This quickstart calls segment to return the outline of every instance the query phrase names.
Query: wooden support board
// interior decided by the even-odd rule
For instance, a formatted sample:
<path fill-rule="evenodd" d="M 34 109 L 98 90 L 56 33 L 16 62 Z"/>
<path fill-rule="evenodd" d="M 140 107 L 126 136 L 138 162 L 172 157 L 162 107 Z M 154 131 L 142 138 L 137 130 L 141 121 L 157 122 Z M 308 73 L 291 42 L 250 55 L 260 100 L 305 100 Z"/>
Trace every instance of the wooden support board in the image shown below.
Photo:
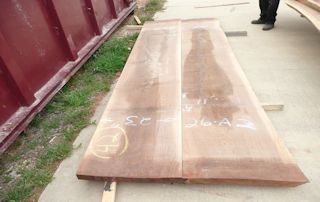
<path fill-rule="evenodd" d="M 140 25 L 142 24 L 138 16 L 134 15 L 134 18 L 137 24 Z"/>
<path fill-rule="evenodd" d="M 251 88 L 229 46 L 225 34 L 221 29 L 218 21 L 213 19 L 199 19 L 182 21 L 178 20 L 154 22 L 145 24 L 134 47 L 109 103 L 105 111 L 78 170 L 77 175 L 80 179 L 146 182 L 224 183 L 276 185 L 298 185 L 307 182 L 306 178 L 291 158 L 290 154 L 281 142 Z"/>
<path fill-rule="evenodd" d="M 102 202 L 113 202 L 115 201 L 116 191 L 116 184 L 117 186 L 116 182 L 105 182 L 105 184 L 102 197 Z"/>
<path fill-rule="evenodd" d="M 316 27 L 319 32 L 320 30 L 320 11 L 315 9 L 315 6 L 311 6 L 311 4 L 305 1 L 299 2 L 301 1 L 291 0 L 286 0 L 286 4 L 300 13 L 304 16 Z M 320 8 L 320 1 L 317 5 L 319 6 L 319 10 Z M 316 1 L 312 2 L 315 3 L 315 2 Z"/>
<path fill-rule="evenodd" d="M 282 104 L 264 103 L 261 103 L 262 108 L 266 111 L 283 111 L 284 107 L 284 105 Z"/>

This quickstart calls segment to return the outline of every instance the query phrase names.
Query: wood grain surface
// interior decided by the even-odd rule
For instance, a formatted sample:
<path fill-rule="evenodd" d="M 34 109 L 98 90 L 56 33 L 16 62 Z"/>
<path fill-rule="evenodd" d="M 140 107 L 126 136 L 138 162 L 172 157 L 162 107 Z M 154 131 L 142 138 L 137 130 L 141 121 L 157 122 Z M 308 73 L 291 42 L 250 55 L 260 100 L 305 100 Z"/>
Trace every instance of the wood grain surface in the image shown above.
<path fill-rule="evenodd" d="M 306 178 L 291 158 L 290 154 L 279 139 L 274 129 L 253 92 L 240 66 L 231 50 L 226 37 L 217 20 L 191 20 L 182 22 L 182 84 L 183 150 L 183 177 L 193 183 L 231 182 L 236 183 L 252 183 L 282 185 L 295 185 L 306 182 Z"/>
<path fill-rule="evenodd" d="M 105 111 L 78 170 L 77 175 L 80 179 L 149 182 L 225 183 L 271 185 L 297 185 L 307 182 L 306 178 L 291 158 L 289 153 L 280 140 L 250 86 L 231 50 L 225 35 L 217 20 L 208 19 L 182 21 L 178 20 L 154 22 L 145 24 L 124 69 L 113 94 Z"/>
<path fill-rule="evenodd" d="M 79 168 L 77 174 L 79 178 L 85 179 L 116 180 L 132 181 L 174 180 L 182 178 L 181 113 L 181 46 L 181 30 L 180 21 L 168 21 L 160 23 L 147 23 L 141 32 L 108 104 Z"/>
<path fill-rule="evenodd" d="M 308 0 L 308 4 L 315 9 L 320 12 L 320 0 Z"/>
<path fill-rule="evenodd" d="M 320 12 L 320 0 L 297 0 L 300 2 Z"/>
<path fill-rule="evenodd" d="M 307 0 L 298 0 L 300 1 L 292 0 L 285 0 L 286 4 L 295 10 L 303 15 L 307 19 L 316 27 L 319 32 L 320 30 L 320 2 L 318 2 L 314 0 L 312 2 Z"/>

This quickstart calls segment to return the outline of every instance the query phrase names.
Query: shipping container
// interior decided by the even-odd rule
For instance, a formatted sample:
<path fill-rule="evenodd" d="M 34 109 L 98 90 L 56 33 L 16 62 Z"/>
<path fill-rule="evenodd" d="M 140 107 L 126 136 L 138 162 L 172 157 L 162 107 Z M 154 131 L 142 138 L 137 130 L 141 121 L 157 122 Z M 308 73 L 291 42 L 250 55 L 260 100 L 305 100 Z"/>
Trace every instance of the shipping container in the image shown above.
<path fill-rule="evenodd" d="M 4 0 L 0 2 L 0 154 L 4 152 L 9 146 L 26 127 L 35 115 L 40 111 L 71 77 L 86 61 L 93 53 L 110 35 L 120 24 L 135 8 L 136 2 L 129 0 Z"/>

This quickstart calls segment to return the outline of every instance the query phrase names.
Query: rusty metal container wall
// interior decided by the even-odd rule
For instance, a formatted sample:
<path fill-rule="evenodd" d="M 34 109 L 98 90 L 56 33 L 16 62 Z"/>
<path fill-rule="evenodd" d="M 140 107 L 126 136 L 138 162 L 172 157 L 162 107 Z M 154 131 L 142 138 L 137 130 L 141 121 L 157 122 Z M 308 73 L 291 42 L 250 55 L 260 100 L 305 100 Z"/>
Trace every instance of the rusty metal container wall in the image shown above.
<path fill-rule="evenodd" d="M 116 28 L 134 9 L 137 2 L 126 0 L 13 0 L 8 0 L 4 1 L 0 1 L 0 43 L 0 154 L 4 152 L 9 146 L 24 129 L 32 119 L 49 101 L 54 95 L 70 78 L 93 53 L 110 35 Z"/>

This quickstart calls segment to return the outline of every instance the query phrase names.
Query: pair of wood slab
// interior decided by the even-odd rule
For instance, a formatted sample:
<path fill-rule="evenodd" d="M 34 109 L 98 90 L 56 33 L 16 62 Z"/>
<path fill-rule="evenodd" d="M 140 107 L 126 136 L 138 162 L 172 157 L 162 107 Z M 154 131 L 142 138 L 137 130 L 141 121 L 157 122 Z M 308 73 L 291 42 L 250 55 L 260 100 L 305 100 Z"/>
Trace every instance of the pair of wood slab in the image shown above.
<path fill-rule="evenodd" d="M 298 167 L 292 160 L 290 154 L 280 140 L 253 92 L 247 80 L 230 48 L 226 37 L 217 20 L 211 19 L 200 19 L 198 20 L 178 20 L 151 22 L 144 25 L 117 84 L 78 170 L 77 175 L 79 179 L 112 181 L 157 182 L 214 183 L 218 182 L 272 185 L 283 185 L 294 186 L 307 182 L 306 178 Z"/>

